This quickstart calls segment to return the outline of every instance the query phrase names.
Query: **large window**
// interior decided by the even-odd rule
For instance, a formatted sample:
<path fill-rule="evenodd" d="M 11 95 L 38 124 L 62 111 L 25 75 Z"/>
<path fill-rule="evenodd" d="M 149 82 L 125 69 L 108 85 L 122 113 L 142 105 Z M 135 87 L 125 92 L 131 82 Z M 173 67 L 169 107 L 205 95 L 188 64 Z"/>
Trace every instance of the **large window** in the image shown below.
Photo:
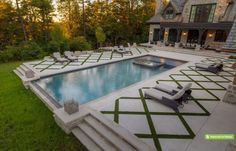
<path fill-rule="evenodd" d="M 214 41 L 219 42 L 225 42 L 227 38 L 227 33 L 223 30 L 217 30 L 215 34 L 215 37 Z"/>
<path fill-rule="evenodd" d="M 173 19 L 174 15 L 174 13 L 173 6 L 172 8 L 171 6 L 167 8 L 165 12 L 165 18 L 168 19 Z"/>
<path fill-rule="evenodd" d="M 191 9 L 191 12 L 189 22 L 213 22 L 214 15 L 216 6 L 216 4 L 205 4 L 203 5 L 193 5 Z"/>

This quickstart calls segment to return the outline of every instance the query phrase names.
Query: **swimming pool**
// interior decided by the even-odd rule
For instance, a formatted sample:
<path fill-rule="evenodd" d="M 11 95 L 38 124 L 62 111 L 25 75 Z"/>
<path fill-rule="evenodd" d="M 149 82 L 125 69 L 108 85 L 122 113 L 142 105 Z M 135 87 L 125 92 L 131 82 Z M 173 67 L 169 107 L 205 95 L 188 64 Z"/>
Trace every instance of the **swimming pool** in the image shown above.
<path fill-rule="evenodd" d="M 182 61 L 176 60 L 148 55 L 147 56 L 139 57 L 139 59 L 145 59 L 165 63 L 163 66 L 152 68 L 136 65 L 133 64 L 135 58 L 120 61 L 102 65 L 92 67 L 68 73 L 56 75 L 50 77 L 42 78 L 34 83 L 38 86 L 57 102 L 61 105 L 63 105 L 63 102 L 72 99 L 79 101 L 80 104 L 84 104 L 91 101 L 115 91 L 123 88 L 138 82 L 149 78 L 153 76 L 171 69 L 177 66 L 184 64 L 186 62 Z"/>

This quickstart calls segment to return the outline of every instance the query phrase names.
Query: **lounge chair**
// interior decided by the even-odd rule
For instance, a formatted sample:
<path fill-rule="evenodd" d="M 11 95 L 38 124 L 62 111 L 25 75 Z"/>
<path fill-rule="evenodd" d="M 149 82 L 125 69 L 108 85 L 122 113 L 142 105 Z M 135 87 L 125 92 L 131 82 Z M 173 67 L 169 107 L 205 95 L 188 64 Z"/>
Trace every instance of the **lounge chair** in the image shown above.
<path fill-rule="evenodd" d="M 68 61 L 69 60 L 60 56 L 62 55 L 58 52 L 54 52 L 52 56 L 56 62 L 58 62 L 63 63 Z"/>
<path fill-rule="evenodd" d="M 223 71 L 223 64 L 221 63 L 215 63 L 211 64 L 203 63 L 197 63 L 195 64 L 196 68 L 198 68 L 203 69 L 216 74 L 221 71 Z"/>
<path fill-rule="evenodd" d="M 184 93 L 185 95 L 186 88 L 184 88 L 178 91 L 176 94 L 172 95 L 169 94 L 163 91 L 153 88 L 146 90 L 145 93 L 145 97 L 148 98 L 159 101 L 161 103 L 169 107 L 170 107 L 176 111 L 178 111 L 178 108 L 179 106 L 182 107 L 184 106 L 182 102 L 183 102 L 184 98 Z"/>
<path fill-rule="evenodd" d="M 126 48 L 122 46 L 118 47 L 119 46 L 114 46 L 113 48 L 113 52 L 114 50 L 115 52 L 123 54 L 124 53 L 131 53 L 131 50 L 127 50 Z"/>
<path fill-rule="evenodd" d="M 78 57 L 75 56 L 73 52 L 69 51 L 65 51 L 64 54 L 64 55 L 68 60 L 73 61 L 78 61 Z"/>
<path fill-rule="evenodd" d="M 122 53 L 131 53 L 131 50 L 126 48 L 125 47 L 121 45 L 119 48 L 120 51 L 122 51 Z"/>
<path fill-rule="evenodd" d="M 191 89 L 192 83 L 189 83 L 183 86 L 178 86 L 176 87 L 169 85 L 161 83 L 159 84 L 158 84 L 154 87 L 155 89 L 163 91 L 171 95 L 173 95 L 177 93 L 181 90 L 183 89 L 185 90 L 185 94 L 183 96 L 183 102 L 187 103 L 192 91 Z"/>

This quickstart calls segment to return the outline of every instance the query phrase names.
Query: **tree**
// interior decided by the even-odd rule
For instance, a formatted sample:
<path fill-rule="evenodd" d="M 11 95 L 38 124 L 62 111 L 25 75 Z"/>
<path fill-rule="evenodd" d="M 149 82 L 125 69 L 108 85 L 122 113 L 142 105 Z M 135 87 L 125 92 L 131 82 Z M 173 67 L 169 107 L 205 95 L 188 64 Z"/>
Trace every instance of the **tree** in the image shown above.
<path fill-rule="evenodd" d="M 96 30 L 96 37 L 97 41 L 100 45 L 101 48 L 103 42 L 105 42 L 106 38 L 106 36 L 102 28 L 101 27 L 97 27 Z"/>
<path fill-rule="evenodd" d="M 20 7 L 19 6 L 19 1 L 17 0 L 15 0 L 17 9 L 17 13 L 19 18 L 20 24 L 21 22 L 22 29 L 24 36 L 24 40 L 27 41 L 28 40 L 26 31 L 24 21 L 22 16 Z"/>
<path fill-rule="evenodd" d="M 58 51 L 61 52 L 69 50 L 69 45 L 68 40 L 64 35 L 62 28 L 61 29 L 60 25 L 55 25 L 50 34 L 51 40 L 49 43 L 49 44 L 48 48 L 50 52 Z"/>

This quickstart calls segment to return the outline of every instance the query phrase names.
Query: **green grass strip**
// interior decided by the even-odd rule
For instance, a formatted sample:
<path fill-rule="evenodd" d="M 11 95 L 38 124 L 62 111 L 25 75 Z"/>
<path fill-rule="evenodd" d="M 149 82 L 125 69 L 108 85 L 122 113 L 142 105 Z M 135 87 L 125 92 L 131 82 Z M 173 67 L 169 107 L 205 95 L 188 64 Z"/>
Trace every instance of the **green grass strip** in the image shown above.
<path fill-rule="evenodd" d="M 139 89 L 139 93 L 141 98 L 141 100 L 143 104 L 144 109 L 146 114 L 146 116 L 150 130 L 153 137 L 154 142 L 155 146 L 156 147 L 158 151 L 162 151 L 161 145 L 157 136 L 156 130 L 152 121 L 151 114 L 149 112 L 148 107 L 145 100 L 145 97 L 144 97 L 141 89 Z"/>
<path fill-rule="evenodd" d="M 60 68 L 62 69 L 69 65 L 71 62 L 70 61 L 68 62 L 62 67 Z"/>
<path fill-rule="evenodd" d="M 140 50 L 136 47 L 135 47 L 137 51 L 141 54 L 142 54 Z"/>
<path fill-rule="evenodd" d="M 54 63 L 45 68 L 39 71 L 42 72 L 52 66 L 56 64 L 56 62 L 54 62 Z"/>
<path fill-rule="evenodd" d="M 43 63 L 44 62 L 46 62 L 46 60 L 44 60 L 42 61 L 37 64 L 33 65 L 33 67 L 35 67 Z"/>
<path fill-rule="evenodd" d="M 97 58 L 97 62 L 99 62 L 103 54 L 103 53 L 102 51 L 98 59 Z"/>
<path fill-rule="evenodd" d="M 80 64 L 82 65 L 93 55 L 91 54 Z"/>
<path fill-rule="evenodd" d="M 115 107 L 114 120 L 116 123 L 119 123 L 119 112 L 118 114 L 119 108 L 119 100 L 118 98 L 115 102 Z"/>

